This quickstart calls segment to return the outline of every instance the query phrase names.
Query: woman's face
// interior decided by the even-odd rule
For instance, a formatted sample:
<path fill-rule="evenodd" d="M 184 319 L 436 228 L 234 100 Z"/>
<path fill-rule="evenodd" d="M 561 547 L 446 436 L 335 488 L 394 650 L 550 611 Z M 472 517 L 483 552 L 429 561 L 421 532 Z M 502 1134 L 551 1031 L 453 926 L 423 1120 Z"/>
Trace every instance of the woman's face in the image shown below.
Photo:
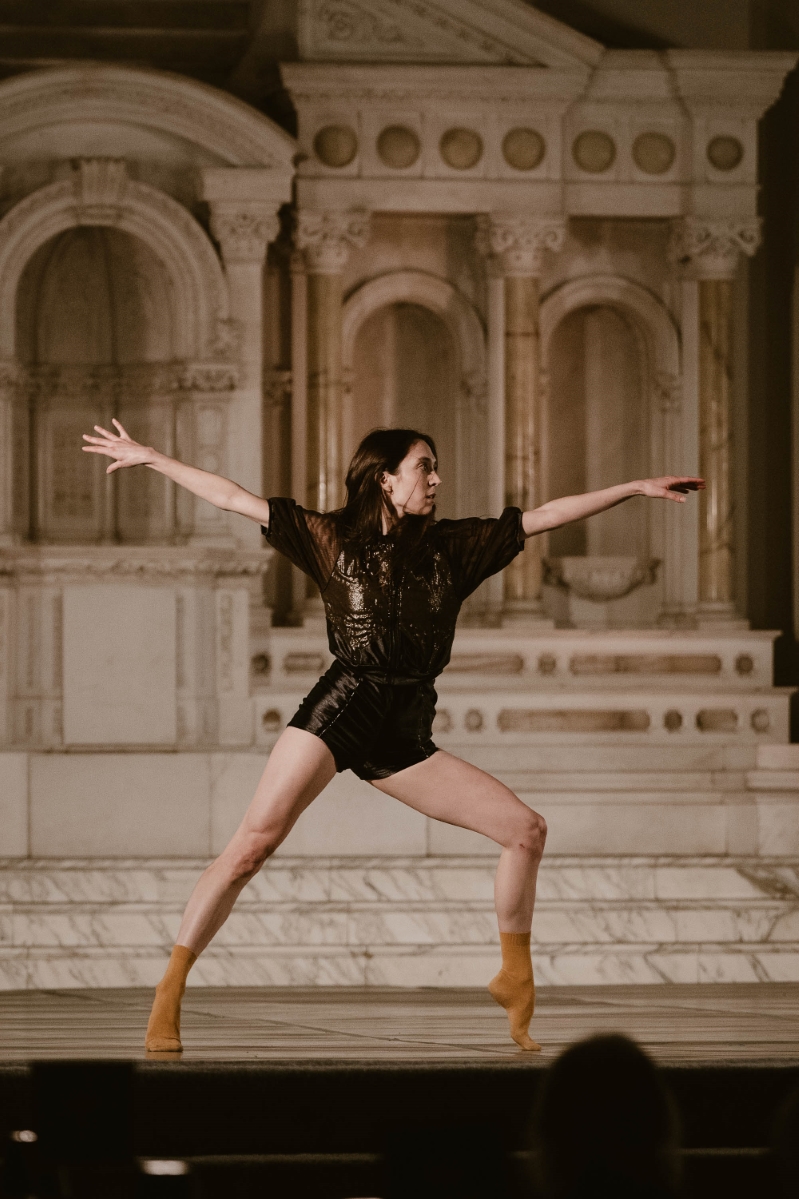
<path fill-rule="evenodd" d="M 437 473 L 437 464 L 431 448 L 426 442 L 420 440 L 412 445 L 408 453 L 398 466 L 396 474 L 384 473 L 381 483 L 389 502 L 400 517 L 406 514 L 426 515 L 431 512 L 435 503 L 436 492 L 441 480 Z"/>

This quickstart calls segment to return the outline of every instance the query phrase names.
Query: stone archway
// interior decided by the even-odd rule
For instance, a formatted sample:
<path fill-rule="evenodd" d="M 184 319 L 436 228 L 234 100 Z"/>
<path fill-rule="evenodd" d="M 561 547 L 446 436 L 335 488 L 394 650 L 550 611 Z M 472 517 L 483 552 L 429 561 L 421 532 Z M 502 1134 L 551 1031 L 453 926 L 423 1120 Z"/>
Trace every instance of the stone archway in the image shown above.
<path fill-rule="evenodd" d="M 0 222 L 0 311 L 13 313 L 20 276 L 30 258 L 42 244 L 67 229 L 83 225 L 113 226 L 147 243 L 165 267 L 173 284 L 174 356 L 183 361 L 214 359 L 220 334 L 219 324 L 228 318 L 228 293 L 221 265 L 206 234 L 185 208 L 163 192 L 129 178 L 124 160 L 82 159 L 67 179 L 40 188 L 18 203 Z M 4 322 L 0 328 L 0 359 L 14 359 L 14 323 Z"/>

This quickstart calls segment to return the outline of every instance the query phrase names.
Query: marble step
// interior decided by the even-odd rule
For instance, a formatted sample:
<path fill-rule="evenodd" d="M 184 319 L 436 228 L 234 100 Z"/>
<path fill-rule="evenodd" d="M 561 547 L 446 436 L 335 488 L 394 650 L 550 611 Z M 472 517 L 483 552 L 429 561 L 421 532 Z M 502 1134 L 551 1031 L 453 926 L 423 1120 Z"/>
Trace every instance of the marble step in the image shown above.
<path fill-rule="evenodd" d="M 298 858 L 279 854 L 246 888 L 230 920 L 191 973 L 194 983 L 209 985 L 309 985 L 480 986 L 497 969 L 498 951 L 492 896 L 495 857 Z M 799 981 L 799 860 L 744 857 L 548 857 L 541 866 L 534 933 L 537 975 L 540 983 L 748 981 Z M 0 870 L 0 988 L 153 985 L 160 977 L 185 901 L 206 861 L 170 859 L 6 859 Z"/>
<path fill-rule="evenodd" d="M 499 943 L 492 902 L 483 901 L 286 904 L 245 903 L 237 907 L 214 941 L 217 947 L 263 949 L 278 947 L 295 950 L 334 946 L 361 948 L 450 944 L 491 946 Z M 799 943 L 799 901 L 765 900 L 667 903 L 646 901 L 557 901 L 541 899 L 536 908 L 534 939 L 539 947 L 555 944 L 593 945 L 651 942 L 670 944 L 702 942 L 723 943 Z M 13 912 L 0 911 L 0 949 L 33 948 L 70 950 L 76 948 L 165 948 L 175 942 L 183 905 L 85 904 L 81 905 L 16 906 Z"/>
<path fill-rule="evenodd" d="M 302 986 L 483 987 L 499 967 L 499 954 L 497 946 L 453 945 L 288 948 L 277 946 L 266 951 L 251 947 L 225 948 L 213 943 L 200 958 L 190 974 L 189 986 Z M 663 944 L 653 942 L 592 945 L 565 944 L 534 947 L 536 985 L 586 985 L 640 983 L 799 982 L 799 946 L 795 943 L 760 943 L 716 944 L 706 942 Z M 0 949 L 0 990 L 154 986 L 161 976 L 166 962 L 166 950 L 101 947 L 58 952 L 45 949 Z"/>
<path fill-rule="evenodd" d="M 728 856 L 545 856 L 538 874 L 538 901 L 744 903 L 775 899 L 799 903 L 799 859 Z M 243 891 L 236 908 L 256 904 L 403 903 L 492 902 L 496 854 L 475 856 L 297 857 L 280 851 Z M 169 858 L 93 859 L 0 859 L 0 911 L 92 905 L 184 905 L 207 860 Z"/>

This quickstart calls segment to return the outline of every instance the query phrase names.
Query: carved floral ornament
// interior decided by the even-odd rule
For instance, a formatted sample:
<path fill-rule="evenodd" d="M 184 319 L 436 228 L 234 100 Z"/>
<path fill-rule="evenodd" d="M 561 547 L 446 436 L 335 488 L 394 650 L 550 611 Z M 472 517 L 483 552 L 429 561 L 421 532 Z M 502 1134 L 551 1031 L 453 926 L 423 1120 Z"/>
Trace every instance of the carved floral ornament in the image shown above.
<path fill-rule="evenodd" d="M 262 263 L 268 244 L 277 237 L 279 230 L 279 221 L 272 204 L 253 201 L 212 201 L 211 206 L 211 230 L 221 248 L 225 262 L 247 262 Z"/>
<path fill-rule="evenodd" d="M 365 246 L 370 233 L 370 212 L 362 209 L 338 210 L 322 210 L 300 209 L 296 216 L 295 241 L 298 249 L 304 253 L 307 269 L 313 273 L 336 274 L 343 271 L 351 250 Z"/>
<path fill-rule="evenodd" d="M 543 216 L 480 214 L 477 219 L 476 244 L 479 252 L 494 259 L 504 275 L 540 275 L 543 250 L 557 251 L 563 248 L 566 232 L 566 218 L 559 216 Z"/>
<path fill-rule="evenodd" d="M 754 255 L 761 241 L 761 219 L 755 216 L 745 218 L 720 218 L 683 217 L 672 221 L 669 253 L 672 260 L 689 274 L 701 279 L 729 279 L 734 276 L 740 254 Z"/>

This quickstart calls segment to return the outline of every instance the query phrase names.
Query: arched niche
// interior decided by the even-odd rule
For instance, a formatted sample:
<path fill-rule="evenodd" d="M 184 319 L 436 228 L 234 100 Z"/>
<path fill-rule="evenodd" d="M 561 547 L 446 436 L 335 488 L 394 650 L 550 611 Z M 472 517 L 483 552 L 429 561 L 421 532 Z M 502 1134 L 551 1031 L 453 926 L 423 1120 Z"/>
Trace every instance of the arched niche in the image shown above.
<path fill-rule="evenodd" d="M 185 360 L 213 358 L 220 324 L 228 315 L 228 294 L 221 266 L 213 248 L 202 228 L 185 208 L 163 192 L 128 178 L 124 161 L 109 159 L 81 160 L 68 178 L 38 189 L 14 206 L 0 222 L 0 311 L 14 312 L 19 281 L 27 264 L 40 246 L 67 229 L 85 225 L 114 227 L 145 243 L 163 264 L 170 279 L 175 356 Z M 16 331 L 11 321 L 0 323 L 0 359 L 14 359 Z"/>
<path fill-rule="evenodd" d="M 345 459 L 367 429 L 380 425 L 421 425 L 437 442 L 443 482 L 438 511 L 443 517 L 485 513 L 486 487 L 485 332 L 473 306 L 448 281 L 417 271 L 397 271 L 371 280 L 357 288 L 345 302 L 343 316 L 343 359 L 346 382 L 343 421 Z"/>
<path fill-rule="evenodd" d="M 68 177 L 30 194 L 0 220 L 0 305 L 17 319 L 5 321 L 0 329 L 0 354 L 18 373 L 13 415 L 13 526 L 17 539 L 57 542 L 170 541 L 178 534 L 178 514 L 167 483 L 142 471 L 130 476 L 104 476 L 99 460 L 80 453 L 80 433 L 117 416 L 130 423 L 130 434 L 167 448 L 175 446 L 179 428 L 193 425 L 183 410 L 191 400 L 192 378 L 204 373 L 214 389 L 213 372 L 221 370 L 224 386 L 233 386 L 234 367 L 223 361 L 228 323 L 228 290 L 219 260 L 203 229 L 180 204 L 153 188 L 130 179 L 123 160 L 80 160 Z"/>
<path fill-rule="evenodd" d="M 64 230 L 38 248 L 22 273 L 17 294 L 16 346 L 26 400 L 27 440 L 15 456 L 16 503 L 27 539 L 49 543 L 137 542 L 168 539 L 171 533 L 165 481 L 148 470 L 104 475 L 105 460 L 81 452 L 82 436 L 97 424 L 110 428 L 112 416 L 118 418 L 137 441 L 165 446 L 173 440 L 172 360 L 175 334 L 171 280 L 164 265 L 146 243 L 113 226 L 81 225 Z"/>
<path fill-rule="evenodd" d="M 551 292 L 541 304 L 542 357 L 546 387 L 543 475 L 546 495 L 596 489 L 636 477 L 682 472 L 685 445 L 681 417 L 681 371 L 679 338 L 675 324 L 662 302 L 639 284 L 615 275 L 597 275 L 569 281 Z M 589 524 L 571 526 L 550 536 L 550 555 L 656 558 L 662 561 L 658 600 L 664 610 L 679 603 L 681 562 L 685 549 L 685 522 L 676 520 L 672 505 L 651 505 L 636 502 L 594 517 Z"/>

